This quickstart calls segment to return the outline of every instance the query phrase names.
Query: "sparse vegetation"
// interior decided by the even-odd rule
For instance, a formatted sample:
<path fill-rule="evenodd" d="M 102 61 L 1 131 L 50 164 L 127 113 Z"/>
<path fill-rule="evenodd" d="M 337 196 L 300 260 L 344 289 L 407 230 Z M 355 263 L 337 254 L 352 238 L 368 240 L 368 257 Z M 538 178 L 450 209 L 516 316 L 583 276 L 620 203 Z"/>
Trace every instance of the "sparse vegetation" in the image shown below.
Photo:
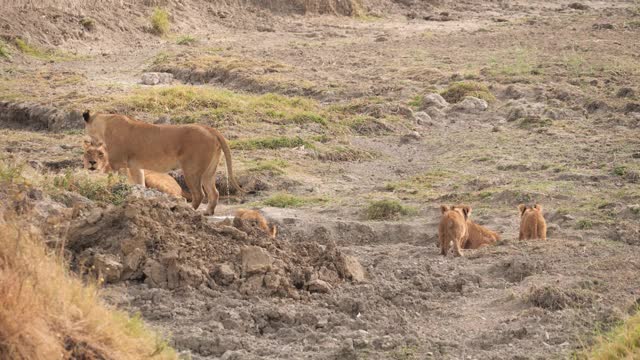
<path fill-rule="evenodd" d="M 465 97 L 470 96 L 476 97 L 484 100 L 488 102 L 494 102 L 496 99 L 486 85 L 472 81 L 464 81 L 451 84 L 448 88 L 441 92 L 441 96 L 451 103 L 457 103 L 463 100 Z"/>
<path fill-rule="evenodd" d="M 182 85 L 162 88 L 152 88 L 138 89 L 127 95 L 114 100 L 114 106 L 117 111 L 124 112 L 140 112 L 156 115 L 168 115 L 174 118 L 185 118 L 190 120 L 180 122 L 211 122 L 215 124 L 223 122 L 228 123 L 263 122 L 282 124 L 295 124 L 316 123 L 324 126 L 328 125 L 327 115 L 315 101 L 298 97 L 290 97 L 274 94 L 255 95 L 241 94 L 226 90 L 208 87 L 186 86 Z"/>
<path fill-rule="evenodd" d="M 263 201 L 264 205 L 269 206 L 281 208 L 285 208 L 300 207 L 305 205 L 321 203 L 326 201 L 326 199 L 319 197 L 302 197 L 294 195 L 287 193 L 278 193 L 271 196 Z"/>
<path fill-rule="evenodd" d="M 576 228 L 581 230 L 585 230 L 590 229 L 593 227 L 593 223 L 591 220 L 587 219 L 580 219 L 576 224 Z"/>
<path fill-rule="evenodd" d="M 274 149 L 287 148 L 294 148 L 302 146 L 313 147 L 310 143 L 299 137 L 269 137 L 267 138 L 258 138 L 243 140 L 234 140 L 230 141 L 230 145 L 233 149 L 242 150 Z"/>
<path fill-rule="evenodd" d="M 417 212 L 414 208 L 403 205 L 397 200 L 389 199 L 383 199 L 385 200 L 372 201 L 367 207 L 365 211 L 367 220 L 391 220 L 398 219 L 402 215 L 412 215 Z"/>
<path fill-rule="evenodd" d="M 7 44 L 4 41 L 0 40 L 0 58 L 11 58 L 11 54 Z"/>
<path fill-rule="evenodd" d="M 102 202 L 112 203 L 117 205 L 123 203 L 130 191 L 130 186 L 124 178 L 114 174 L 109 174 L 108 176 L 95 178 L 69 171 L 62 175 L 53 177 L 53 185 L 54 189 L 59 189 L 76 192 L 92 200 Z"/>
<path fill-rule="evenodd" d="M 626 175 L 627 171 L 627 167 L 623 165 L 620 165 L 615 167 L 614 166 L 613 173 L 616 175 L 621 177 Z"/>
<path fill-rule="evenodd" d="M 34 45 L 30 44 L 24 40 L 20 38 L 16 38 L 14 42 L 19 51 L 24 54 L 29 56 L 43 60 L 52 61 L 56 61 L 69 60 L 74 58 L 74 56 L 56 51 L 44 50 Z"/>
<path fill-rule="evenodd" d="M 192 45 L 196 43 L 197 41 L 198 40 L 194 37 L 190 35 L 185 35 L 178 37 L 178 39 L 176 40 L 176 44 L 181 45 Z"/>
<path fill-rule="evenodd" d="M 251 172 L 268 172 L 276 174 L 285 174 L 285 168 L 289 166 L 286 160 L 278 159 L 271 159 L 269 160 L 258 160 L 251 163 L 247 170 Z"/>
<path fill-rule="evenodd" d="M 169 14 L 166 10 L 156 7 L 153 12 L 150 19 L 151 24 L 153 32 L 159 35 L 163 35 L 167 34 L 170 30 Z"/>
<path fill-rule="evenodd" d="M 640 357 L 640 313 L 636 310 L 635 314 L 630 317 L 623 323 L 612 330 L 608 333 L 601 335 L 597 338 L 594 346 L 590 349 L 581 354 L 578 358 L 582 359 L 599 360 L 635 359 Z"/>
<path fill-rule="evenodd" d="M 95 30 L 95 20 L 91 18 L 87 17 L 85 17 L 80 20 L 80 23 L 86 30 L 91 31 Z"/>
<path fill-rule="evenodd" d="M 54 354 L 68 354 L 74 358 L 164 359 L 177 359 L 175 352 L 156 334 L 147 329 L 139 316 L 131 318 L 123 312 L 109 309 L 102 304 L 96 286 L 86 285 L 64 268 L 66 261 L 46 248 L 44 240 L 31 236 L 32 232 L 19 227 L 17 223 L 0 224 L 0 339 L 0 359 L 39 359 L 48 358 Z"/>

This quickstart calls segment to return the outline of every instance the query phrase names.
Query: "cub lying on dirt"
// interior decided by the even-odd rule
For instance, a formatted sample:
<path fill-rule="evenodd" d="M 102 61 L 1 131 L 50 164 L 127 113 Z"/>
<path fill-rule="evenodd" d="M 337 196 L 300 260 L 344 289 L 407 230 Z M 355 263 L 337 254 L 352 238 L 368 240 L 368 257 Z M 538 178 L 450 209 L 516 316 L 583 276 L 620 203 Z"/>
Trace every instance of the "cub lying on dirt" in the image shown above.
<path fill-rule="evenodd" d="M 519 237 L 519 240 L 539 239 L 546 240 L 547 225 L 542 212 L 542 207 L 538 204 L 536 204 L 532 207 L 521 203 L 518 207 L 521 218 Z"/>
<path fill-rule="evenodd" d="M 438 230 L 439 241 L 442 255 L 446 256 L 449 250 L 450 242 L 453 242 L 454 256 L 463 256 L 461 249 L 468 238 L 468 227 L 467 223 L 468 217 L 471 212 L 471 207 L 464 205 L 454 205 L 449 208 L 447 205 L 441 205 L 442 218 L 441 219 Z"/>
<path fill-rule="evenodd" d="M 262 215 L 259 211 L 246 209 L 238 209 L 235 213 L 235 217 L 245 222 L 253 223 L 255 224 L 268 235 L 273 238 L 276 238 L 277 228 L 273 223 L 270 227 L 267 221 Z"/>
<path fill-rule="evenodd" d="M 144 169 L 165 173 L 177 167 L 182 168 L 192 199 L 192 205 L 194 209 L 198 208 L 203 198 L 203 188 L 208 198 L 207 215 L 213 215 L 219 196 L 215 183 L 215 173 L 222 153 L 224 153 L 230 183 L 237 191 L 242 192 L 233 175 L 230 149 L 224 137 L 215 129 L 199 125 L 159 125 L 149 124 L 120 114 L 92 114 L 87 110 L 82 114 L 85 121 L 85 133 L 94 140 L 104 144 L 111 168 L 115 170 L 128 167 L 130 180 L 137 184 L 145 185 Z"/>
<path fill-rule="evenodd" d="M 112 172 L 113 170 L 109 163 L 108 156 L 103 144 L 92 143 L 85 140 L 84 147 L 84 153 L 83 158 L 84 168 L 92 171 L 96 170 L 105 173 Z M 152 171 L 145 171 L 144 174 L 146 187 L 155 189 L 180 199 L 182 197 L 187 198 L 179 185 L 174 178 L 167 174 L 164 174 Z"/>
<path fill-rule="evenodd" d="M 468 219 L 467 221 L 468 237 L 464 244 L 463 249 L 476 249 L 488 245 L 492 245 L 496 243 L 500 238 L 499 234 L 479 225 Z"/>

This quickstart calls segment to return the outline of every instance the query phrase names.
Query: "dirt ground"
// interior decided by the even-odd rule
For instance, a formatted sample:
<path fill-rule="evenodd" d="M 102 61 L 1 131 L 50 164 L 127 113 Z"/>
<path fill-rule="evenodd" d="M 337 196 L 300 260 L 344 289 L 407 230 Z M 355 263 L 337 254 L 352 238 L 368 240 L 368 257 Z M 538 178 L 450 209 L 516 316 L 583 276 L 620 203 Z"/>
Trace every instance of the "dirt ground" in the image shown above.
<path fill-rule="evenodd" d="M 531 359 L 569 358 L 591 343 L 596 335 L 623 320 L 640 300 L 640 186 L 640 6 L 631 1 L 365 1 L 354 17 L 346 7 L 303 8 L 275 0 L 268 9 L 255 2 L 182 1 L 164 2 L 171 15 L 172 33 L 160 37 L 149 32 L 148 18 L 154 7 L 135 3 L 117 10 L 107 6 L 28 8 L 8 7 L 0 11 L 0 37 L 12 53 L 0 61 L 0 142 L 3 161 L 24 162 L 29 172 L 53 174 L 81 171 L 82 110 L 122 111 L 147 121 L 182 122 L 185 116 L 216 126 L 230 140 L 275 136 L 310 138 L 314 146 L 267 149 L 233 148 L 234 165 L 255 191 L 243 197 L 222 195 L 216 216 L 209 219 L 162 195 L 143 191 L 122 205 L 104 207 L 85 199 L 83 210 L 70 216 L 69 250 L 76 270 L 82 272 L 81 259 L 131 266 L 105 285 L 105 300 L 117 307 L 141 314 L 145 321 L 166 333 L 177 350 L 193 359 Z M 329 119 L 329 126 L 319 122 L 283 123 L 261 113 L 213 115 L 194 104 L 176 111 L 155 92 L 133 107 L 128 97 L 178 87 L 232 91 L 230 96 L 273 94 L 301 97 Z M 436 245 L 439 204 L 466 203 L 473 208 L 471 219 L 501 233 L 503 239 L 495 246 L 465 251 L 464 258 L 442 257 Z M 279 227 L 278 241 L 229 225 L 217 224 L 240 206 L 260 207 Z M 548 241 L 518 242 L 518 203 L 542 203 L 549 228 Z M 416 209 L 415 214 L 384 221 L 366 220 L 365 209 L 371 201 L 391 198 Z M 283 263 L 254 277 L 243 273 L 242 245 L 258 247 Z M 484 84 L 491 96 L 483 100 L 449 98 L 445 104 L 433 96 L 463 81 Z M 284 191 L 307 201 L 286 209 L 266 205 L 269 198 Z M 172 84 L 141 85 L 143 72 L 171 72 Z M 37 54 L 22 52 L 12 45 L 16 36 L 55 53 Z M 366 274 L 359 282 L 340 265 L 353 256 Z M 56 206 L 77 208 L 77 201 L 53 200 Z M 79 22 L 88 16 L 96 22 L 90 31 Z M 278 163 L 278 167 L 255 172 L 256 165 Z M 143 249 L 147 264 L 132 254 L 134 248 Z M 177 44 L 186 34 L 196 40 L 186 45 Z M 209 245 L 213 240 L 229 246 Z"/>

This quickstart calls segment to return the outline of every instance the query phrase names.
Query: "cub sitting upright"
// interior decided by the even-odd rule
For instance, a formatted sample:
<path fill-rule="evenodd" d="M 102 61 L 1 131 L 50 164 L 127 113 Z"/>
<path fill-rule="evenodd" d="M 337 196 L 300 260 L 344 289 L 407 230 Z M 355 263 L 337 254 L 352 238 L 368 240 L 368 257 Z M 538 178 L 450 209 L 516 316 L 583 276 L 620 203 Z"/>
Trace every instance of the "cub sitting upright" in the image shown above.
<path fill-rule="evenodd" d="M 538 204 L 536 204 L 532 207 L 521 203 L 518 207 L 520 213 L 521 219 L 519 236 L 519 240 L 539 239 L 546 240 L 547 225 L 542 212 L 542 207 Z"/>
<path fill-rule="evenodd" d="M 462 256 L 462 252 L 461 250 L 468 237 L 468 231 L 467 220 L 471 210 L 470 206 L 460 205 L 454 205 L 449 208 L 447 205 L 441 205 L 442 217 L 439 226 L 438 233 L 441 251 L 442 256 L 446 256 L 449 250 L 450 242 L 453 242 L 454 256 Z"/>

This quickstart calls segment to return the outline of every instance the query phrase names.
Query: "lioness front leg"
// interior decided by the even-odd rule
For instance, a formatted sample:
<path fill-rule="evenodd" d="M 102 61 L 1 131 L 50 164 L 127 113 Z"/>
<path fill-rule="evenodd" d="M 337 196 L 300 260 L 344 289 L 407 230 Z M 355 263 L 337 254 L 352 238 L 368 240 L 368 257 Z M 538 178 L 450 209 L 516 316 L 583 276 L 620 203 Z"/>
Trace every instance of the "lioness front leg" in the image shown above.
<path fill-rule="evenodd" d="M 145 181 L 144 174 L 144 170 L 139 168 L 133 167 L 129 167 L 128 172 L 128 176 L 130 181 L 134 184 L 142 185 L 144 187 L 146 186 Z"/>

